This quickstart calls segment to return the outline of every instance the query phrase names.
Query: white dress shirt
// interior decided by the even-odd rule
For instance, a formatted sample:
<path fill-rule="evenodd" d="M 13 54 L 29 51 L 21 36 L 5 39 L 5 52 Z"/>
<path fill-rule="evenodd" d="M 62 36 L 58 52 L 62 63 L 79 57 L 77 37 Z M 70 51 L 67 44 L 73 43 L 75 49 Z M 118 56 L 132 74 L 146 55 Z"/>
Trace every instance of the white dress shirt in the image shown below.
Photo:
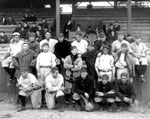
<path fill-rule="evenodd" d="M 86 52 L 87 50 L 88 42 L 85 40 L 81 39 L 81 41 L 79 43 L 77 40 L 73 41 L 71 45 L 74 46 L 76 46 L 78 51 L 78 53 L 82 54 Z"/>

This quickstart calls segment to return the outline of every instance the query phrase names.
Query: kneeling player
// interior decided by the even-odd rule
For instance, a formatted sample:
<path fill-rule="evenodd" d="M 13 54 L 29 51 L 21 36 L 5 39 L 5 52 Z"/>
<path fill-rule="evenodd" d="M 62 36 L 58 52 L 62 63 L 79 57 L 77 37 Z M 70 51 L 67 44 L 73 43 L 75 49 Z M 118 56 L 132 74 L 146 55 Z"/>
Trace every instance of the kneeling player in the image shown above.
<path fill-rule="evenodd" d="M 82 110 L 80 109 L 85 109 L 87 111 L 92 111 L 93 107 L 94 108 L 91 102 L 92 101 L 94 85 L 94 80 L 89 78 L 87 71 L 88 70 L 84 68 L 82 69 L 81 70 L 80 77 L 77 78 L 75 82 L 74 92 L 73 99 L 77 102 L 78 108 L 76 109 Z"/>
<path fill-rule="evenodd" d="M 121 108 L 128 109 L 134 101 L 136 97 L 135 91 L 133 85 L 129 80 L 128 74 L 126 73 L 122 73 L 121 76 L 121 80 L 116 80 L 115 85 L 116 94 L 117 96 L 116 101 L 119 107 L 119 110 L 123 109 Z"/>
<path fill-rule="evenodd" d="M 95 102 L 99 104 L 101 110 L 106 109 L 104 108 L 108 108 L 110 110 L 108 111 L 113 111 L 112 106 L 113 108 L 113 104 L 115 104 L 115 99 L 116 95 L 114 90 L 114 86 L 113 86 L 112 82 L 109 82 L 109 76 L 107 74 L 103 74 L 105 75 L 102 75 L 102 80 L 97 83 L 96 92 L 96 97 L 94 99 Z"/>
<path fill-rule="evenodd" d="M 40 108 L 41 104 L 41 90 L 40 90 L 41 88 L 38 81 L 34 75 L 30 73 L 29 73 L 26 71 L 22 71 L 21 74 L 20 78 L 18 80 L 18 84 L 17 84 L 20 90 L 19 93 L 19 100 L 20 100 L 22 105 L 21 109 L 17 110 L 20 111 L 24 110 L 26 109 L 25 105 L 26 107 L 26 103 L 25 98 L 29 96 L 31 96 L 31 100 L 33 108 Z"/>

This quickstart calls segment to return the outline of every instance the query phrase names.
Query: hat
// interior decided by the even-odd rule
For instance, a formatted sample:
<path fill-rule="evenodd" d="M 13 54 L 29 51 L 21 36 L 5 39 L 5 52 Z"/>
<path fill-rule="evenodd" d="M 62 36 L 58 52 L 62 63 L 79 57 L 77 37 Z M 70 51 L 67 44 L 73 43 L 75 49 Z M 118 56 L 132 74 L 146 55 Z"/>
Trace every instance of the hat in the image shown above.
<path fill-rule="evenodd" d="M 120 77 L 125 76 L 127 79 L 128 77 L 128 73 L 124 72 L 122 73 L 121 73 Z"/>
<path fill-rule="evenodd" d="M 105 48 L 109 49 L 108 45 L 104 45 L 103 48 L 104 49 Z"/>
<path fill-rule="evenodd" d="M 28 42 L 24 42 L 22 45 L 26 44 L 29 45 L 29 43 Z"/>
<path fill-rule="evenodd" d="M 11 35 L 16 36 L 20 36 L 20 33 L 19 32 L 15 32 Z"/>
<path fill-rule="evenodd" d="M 83 72 L 87 72 L 87 69 L 86 68 L 82 68 L 80 72 L 83 73 Z"/>
<path fill-rule="evenodd" d="M 44 42 L 42 45 L 42 47 L 46 45 L 49 46 L 49 43 L 48 42 Z"/>
<path fill-rule="evenodd" d="M 77 49 L 77 47 L 76 46 L 72 46 L 71 49 L 72 50 Z"/>
<path fill-rule="evenodd" d="M 101 32 L 99 35 L 100 38 L 104 38 L 105 36 L 104 32 Z"/>
<path fill-rule="evenodd" d="M 59 33 L 58 36 L 59 37 L 61 38 L 64 37 L 63 33 Z"/>
<path fill-rule="evenodd" d="M 126 43 L 122 43 L 121 46 L 122 47 L 127 47 L 127 44 Z"/>
<path fill-rule="evenodd" d="M 103 74 L 102 76 L 102 80 L 105 79 L 105 80 L 109 80 L 109 76 L 107 74 Z"/>
<path fill-rule="evenodd" d="M 35 37 L 35 33 L 31 32 L 30 34 L 29 32 L 29 37 Z"/>

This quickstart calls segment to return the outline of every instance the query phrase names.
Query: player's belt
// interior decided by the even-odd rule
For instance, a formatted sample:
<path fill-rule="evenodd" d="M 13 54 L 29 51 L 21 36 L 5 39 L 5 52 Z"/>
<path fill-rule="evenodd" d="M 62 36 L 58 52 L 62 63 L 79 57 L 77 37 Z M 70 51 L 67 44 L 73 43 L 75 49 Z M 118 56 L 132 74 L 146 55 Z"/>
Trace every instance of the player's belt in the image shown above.
<path fill-rule="evenodd" d="M 113 71 L 111 69 L 106 71 L 104 70 L 100 70 L 100 69 L 97 71 L 102 72 L 108 72 Z"/>
<path fill-rule="evenodd" d="M 51 68 L 51 66 L 40 66 L 40 68 Z"/>

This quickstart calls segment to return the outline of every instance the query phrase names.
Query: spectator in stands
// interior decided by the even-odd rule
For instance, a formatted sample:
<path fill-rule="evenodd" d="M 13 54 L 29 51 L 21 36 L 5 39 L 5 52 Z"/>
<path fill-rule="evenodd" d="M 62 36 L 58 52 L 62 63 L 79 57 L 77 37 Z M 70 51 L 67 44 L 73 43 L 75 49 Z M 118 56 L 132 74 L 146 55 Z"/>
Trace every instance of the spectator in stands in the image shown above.
<path fill-rule="evenodd" d="M 80 76 L 80 71 L 82 67 L 82 60 L 78 55 L 77 51 L 77 47 L 76 46 L 72 46 L 71 49 L 71 54 L 66 57 L 64 61 L 64 68 L 66 69 L 65 76 L 65 91 L 64 89 L 66 98 L 66 102 L 68 105 L 70 97 L 74 91 L 73 86 L 74 88 L 74 82 L 76 79 L 76 78 Z"/>
<path fill-rule="evenodd" d="M 89 108 L 86 108 L 87 104 L 87 102 L 92 102 L 92 100 L 94 89 L 94 80 L 89 78 L 89 76 L 86 68 L 82 68 L 81 71 L 80 75 L 75 81 L 74 91 L 73 98 L 76 102 L 77 106 L 77 110 L 80 110 L 92 111 L 92 107 L 90 110 L 87 109 Z M 94 106 L 93 107 L 94 109 Z"/>
<path fill-rule="evenodd" d="M 29 49 L 29 45 L 27 42 L 23 43 L 22 48 L 22 50 L 17 54 L 16 55 L 15 57 L 14 55 L 13 62 L 14 66 L 20 70 L 18 71 L 27 71 L 31 73 L 33 73 L 31 68 L 34 67 L 35 67 L 36 57 L 37 55 L 33 50 Z"/>
<path fill-rule="evenodd" d="M 36 41 L 41 42 L 43 39 L 42 35 L 38 29 L 36 32 Z"/>
<path fill-rule="evenodd" d="M 7 20 L 7 25 L 15 25 L 16 23 L 13 17 L 11 16 L 9 16 Z"/>
<path fill-rule="evenodd" d="M 40 101 L 41 97 L 40 99 L 41 92 L 40 88 L 41 88 L 38 81 L 35 76 L 27 71 L 21 71 L 21 76 L 19 77 L 17 86 L 18 86 L 20 91 L 19 92 L 19 97 L 18 95 L 20 102 L 21 100 L 21 107 L 18 111 L 18 112 L 22 111 L 26 109 L 26 97 L 32 96 L 31 97 L 32 107 L 35 109 L 39 109 L 41 104 L 41 99 Z"/>
<path fill-rule="evenodd" d="M 22 25 L 20 33 L 20 38 L 25 39 L 27 38 L 27 32 L 24 28 Z"/>
<path fill-rule="evenodd" d="M 41 25 L 39 23 L 38 28 L 38 30 L 43 39 L 45 38 L 44 30 L 43 30 Z"/>
<path fill-rule="evenodd" d="M 122 31 L 118 31 L 120 32 L 117 32 L 118 39 L 112 43 L 112 53 L 117 53 L 120 49 L 122 43 L 126 43 L 128 47 L 129 51 L 130 49 L 130 45 L 128 41 L 124 40 L 124 36 Z"/>
<path fill-rule="evenodd" d="M 22 23 L 19 22 L 13 32 L 19 32 L 20 34 L 21 31 Z"/>
<path fill-rule="evenodd" d="M 76 37 L 72 37 L 70 41 L 72 43 L 74 41 L 76 41 Z"/>
<path fill-rule="evenodd" d="M 58 105 L 59 104 L 60 111 L 63 111 L 63 101 L 65 104 L 64 91 L 63 93 L 64 87 L 64 79 L 62 75 L 60 74 L 59 73 L 58 69 L 57 67 L 53 67 L 51 70 L 51 74 L 48 75 L 45 82 L 46 93 L 45 98 L 46 96 L 46 101 L 48 109 L 52 109 L 56 106 L 55 104 L 56 100 Z"/>
<path fill-rule="evenodd" d="M 23 22 L 23 26 L 25 31 L 26 31 L 26 33 L 30 31 L 30 27 L 27 22 Z"/>
<path fill-rule="evenodd" d="M 41 26 L 43 30 L 45 29 L 49 29 L 49 26 L 46 20 L 46 18 L 42 18 L 42 23 L 40 23 Z"/>
<path fill-rule="evenodd" d="M 122 43 L 121 46 L 120 51 L 116 53 L 115 58 L 115 63 L 116 71 L 117 79 L 121 79 L 120 78 L 121 73 L 125 72 L 129 75 L 128 79 L 129 77 L 131 82 L 132 82 L 132 79 L 135 75 L 134 63 L 132 59 L 132 56 L 130 55 L 128 47 L 126 43 Z"/>
<path fill-rule="evenodd" d="M 134 42 L 135 38 L 130 34 L 127 34 L 126 39 L 130 44 Z"/>
<path fill-rule="evenodd" d="M 24 17 L 23 15 L 22 20 L 24 22 L 28 22 L 29 21 L 29 17 L 27 13 L 24 13 Z"/>
<path fill-rule="evenodd" d="M 141 79 L 142 82 L 145 82 L 146 80 L 145 78 L 144 80 L 144 75 L 146 71 L 148 63 L 146 57 L 146 52 L 147 48 L 145 44 L 141 42 L 142 38 L 141 40 L 141 36 L 137 36 L 136 38 L 135 36 L 135 40 L 131 45 L 131 53 L 132 53 L 135 65 L 135 70 L 137 74 Z"/>
<path fill-rule="evenodd" d="M 7 34 L 6 36 L 4 31 L 0 31 L 0 44 L 4 44 L 9 42 L 7 36 Z"/>
<path fill-rule="evenodd" d="M 111 82 L 113 80 L 114 80 L 115 75 L 114 60 L 113 56 L 109 54 L 109 48 L 107 45 L 103 47 L 102 55 L 101 56 L 97 56 L 95 63 L 95 69 L 97 73 L 98 77 L 98 81 L 101 81 L 102 75 L 107 74 L 109 78 L 108 80 Z"/>
<path fill-rule="evenodd" d="M 86 34 L 94 33 L 94 31 L 93 31 L 91 26 L 88 26 L 87 31 L 86 29 Z"/>
<path fill-rule="evenodd" d="M 0 20 L 0 24 L 3 25 L 7 25 L 7 19 L 5 15 L 4 14 Z"/>
<path fill-rule="evenodd" d="M 117 39 L 117 34 L 116 29 L 113 28 L 113 24 L 111 23 L 110 22 L 109 27 L 106 34 L 107 36 L 108 41 L 111 43 Z"/>
<path fill-rule="evenodd" d="M 120 31 L 121 27 L 118 22 L 119 21 L 115 21 L 113 27 L 114 30 L 115 28 L 115 31 Z"/>
<path fill-rule="evenodd" d="M 76 46 L 77 48 L 77 52 L 80 54 L 82 54 L 86 52 L 87 50 L 88 42 L 82 39 L 81 37 L 81 33 L 78 32 L 75 34 L 76 40 L 71 43 L 72 46 Z"/>
<path fill-rule="evenodd" d="M 58 43 L 56 43 L 54 50 L 55 48 L 55 52 L 54 53 L 59 60 L 60 61 L 60 65 L 58 65 L 59 71 L 60 73 L 64 73 L 64 68 L 63 67 L 64 61 L 67 55 L 68 56 L 70 54 L 71 48 L 71 43 L 65 39 L 63 33 L 59 33 L 58 36 Z"/>
<path fill-rule="evenodd" d="M 80 23 L 79 25 L 78 23 L 75 30 L 75 32 L 82 32 L 81 27 Z"/>
<path fill-rule="evenodd" d="M 83 39 L 89 43 L 90 43 L 89 38 L 88 40 L 88 35 L 86 33 L 83 37 Z"/>
<path fill-rule="evenodd" d="M 51 37 L 52 35 L 50 31 L 47 31 L 45 34 L 45 38 L 47 39 L 42 40 L 40 43 L 40 50 L 42 45 L 42 44 L 46 42 L 50 43 L 49 44 L 49 51 L 53 53 L 55 49 L 54 50 L 56 43 L 59 41 L 55 39 L 52 39 Z"/>
<path fill-rule="evenodd" d="M 29 21 L 32 22 L 36 22 L 37 21 L 37 17 L 35 16 L 33 12 L 32 11 L 29 17 Z"/>
<path fill-rule="evenodd" d="M 12 35 L 12 38 L 10 42 L 9 48 L 5 56 L 3 61 L 2 62 L 2 66 L 5 70 L 10 76 L 9 82 L 8 85 L 8 87 L 13 80 L 14 82 L 15 76 L 14 77 L 15 72 L 15 68 L 12 61 L 13 57 L 17 55 L 22 49 L 22 46 L 23 42 L 24 41 L 20 40 L 20 34 L 18 32 L 14 32 Z"/>
<path fill-rule="evenodd" d="M 39 29 L 38 28 L 35 22 L 32 22 L 31 29 L 30 27 L 30 32 L 32 32 L 37 33 L 35 32 Z"/>
<path fill-rule="evenodd" d="M 70 20 L 65 24 L 64 28 L 64 32 L 62 33 L 64 33 L 64 37 L 67 38 L 69 38 L 69 31 L 71 31 L 73 27 L 73 24 L 71 20 Z"/>
<path fill-rule="evenodd" d="M 98 82 L 96 88 L 96 92 L 95 96 L 94 101 L 99 104 L 100 108 L 100 110 L 108 109 L 110 111 L 116 111 L 114 110 L 113 109 L 113 104 L 115 104 L 115 100 L 116 96 L 115 92 L 115 88 L 112 82 L 109 82 L 109 76 L 107 74 L 103 74 L 102 76 L 102 80 Z"/>
<path fill-rule="evenodd" d="M 38 77 L 40 84 L 43 88 L 42 93 L 42 106 L 44 106 L 45 102 L 45 81 L 47 77 L 51 72 L 51 68 L 56 66 L 56 56 L 51 52 L 49 52 L 49 44 L 50 43 L 47 42 L 43 43 L 41 47 L 42 47 L 43 52 L 40 53 L 37 58 L 36 67 L 38 75 Z"/>
<path fill-rule="evenodd" d="M 123 109 L 127 109 L 132 105 L 130 104 L 134 103 L 136 96 L 136 95 L 133 85 L 129 80 L 128 74 L 126 73 L 122 73 L 121 75 L 121 79 L 119 80 L 115 80 L 115 90 L 117 98 L 116 99 L 117 104 L 119 108 L 118 111 L 122 110 Z"/>

